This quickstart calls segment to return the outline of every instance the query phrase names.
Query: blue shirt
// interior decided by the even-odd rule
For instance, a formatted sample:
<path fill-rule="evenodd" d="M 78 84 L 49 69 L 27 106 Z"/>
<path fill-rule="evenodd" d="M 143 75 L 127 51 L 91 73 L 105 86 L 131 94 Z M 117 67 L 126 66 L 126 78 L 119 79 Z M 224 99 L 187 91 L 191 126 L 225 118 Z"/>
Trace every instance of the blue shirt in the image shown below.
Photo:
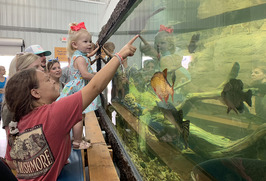
<path fill-rule="evenodd" d="M 6 76 L 4 82 L 0 82 L 0 89 L 3 89 L 5 87 L 6 81 Z M 0 94 L 0 102 L 4 101 L 3 100 L 3 94 Z"/>

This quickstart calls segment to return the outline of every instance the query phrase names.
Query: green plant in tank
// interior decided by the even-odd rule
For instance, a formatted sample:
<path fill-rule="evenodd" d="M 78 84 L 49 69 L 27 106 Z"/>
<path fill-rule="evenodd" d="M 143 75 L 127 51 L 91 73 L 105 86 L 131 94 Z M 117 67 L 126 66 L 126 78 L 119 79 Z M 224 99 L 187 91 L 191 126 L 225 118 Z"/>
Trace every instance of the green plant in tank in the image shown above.
<path fill-rule="evenodd" d="M 119 127 L 117 128 L 122 138 L 125 145 L 125 148 L 129 154 L 132 161 L 145 181 L 167 181 L 172 180 L 179 181 L 180 179 L 179 175 L 175 172 L 170 169 L 159 159 L 154 155 L 153 155 L 149 147 L 145 147 L 146 149 L 144 150 L 140 148 L 142 143 L 144 143 L 139 140 L 141 139 L 136 132 L 129 128 L 128 129 L 128 125 L 124 125 L 124 127 Z"/>

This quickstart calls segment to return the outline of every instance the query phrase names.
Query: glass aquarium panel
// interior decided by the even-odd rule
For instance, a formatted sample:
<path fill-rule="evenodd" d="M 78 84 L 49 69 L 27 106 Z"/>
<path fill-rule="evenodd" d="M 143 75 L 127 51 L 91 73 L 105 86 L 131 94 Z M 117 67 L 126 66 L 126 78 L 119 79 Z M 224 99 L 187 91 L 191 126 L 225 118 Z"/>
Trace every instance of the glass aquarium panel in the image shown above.
<path fill-rule="evenodd" d="M 113 119 L 117 132 L 136 167 L 144 180 L 266 180 L 266 143 L 265 139 L 266 131 L 266 66 L 265 62 L 266 53 L 265 49 L 266 41 L 266 0 L 142 0 L 108 41 L 113 42 L 118 50 L 136 34 L 141 36 L 133 43 L 138 49 L 133 57 L 129 57 L 124 64 L 124 68 L 119 68 L 112 82 L 111 103 L 117 114 Z"/>

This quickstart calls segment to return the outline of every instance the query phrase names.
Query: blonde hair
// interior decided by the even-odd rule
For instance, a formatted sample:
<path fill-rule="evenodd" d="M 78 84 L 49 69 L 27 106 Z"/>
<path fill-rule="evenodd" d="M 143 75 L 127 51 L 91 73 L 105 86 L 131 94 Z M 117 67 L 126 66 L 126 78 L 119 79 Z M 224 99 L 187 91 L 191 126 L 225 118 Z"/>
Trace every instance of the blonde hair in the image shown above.
<path fill-rule="evenodd" d="M 80 36 L 80 35 L 85 34 L 86 34 L 90 36 L 92 35 L 85 29 L 81 29 L 77 31 L 74 31 L 70 28 L 70 29 L 68 33 L 67 49 L 67 53 L 69 57 L 72 57 L 73 53 L 77 50 L 72 47 L 72 43 L 78 40 Z M 73 23 L 69 24 L 70 27 L 73 26 L 75 26 L 79 23 Z"/>
<path fill-rule="evenodd" d="M 112 42 L 107 42 L 102 46 L 111 53 L 113 53 L 115 49 L 115 44 Z"/>
<path fill-rule="evenodd" d="M 9 78 L 13 76 L 16 72 L 26 69 L 30 65 L 38 59 L 39 59 L 39 56 L 36 55 L 32 53 L 18 53 L 20 54 L 16 54 L 16 55 L 13 59 L 10 64 L 9 71 Z"/>
<path fill-rule="evenodd" d="M 175 38 L 173 34 L 174 33 L 170 33 L 163 31 L 159 32 L 158 32 L 155 37 L 155 40 L 154 47 L 157 51 L 157 44 L 159 40 L 165 38 L 165 40 L 169 43 L 169 47 L 168 51 L 172 54 L 175 53 L 175 48 L 176 50 L 175 43 Z"/>

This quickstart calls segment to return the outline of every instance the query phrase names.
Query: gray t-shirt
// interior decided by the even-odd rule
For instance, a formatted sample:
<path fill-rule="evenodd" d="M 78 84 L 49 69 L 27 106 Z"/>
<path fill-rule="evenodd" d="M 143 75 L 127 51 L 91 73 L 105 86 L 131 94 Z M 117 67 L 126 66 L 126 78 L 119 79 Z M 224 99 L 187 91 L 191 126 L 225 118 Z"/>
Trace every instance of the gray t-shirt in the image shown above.
<path fill-rule="evenodd" d="M 69 66 L 65 66 L 67 67 L 62 68 L 62 76 L 60 77 L 60 81 L 64 83 L 65 84 L 70 81 L 70 75 Z"/>

